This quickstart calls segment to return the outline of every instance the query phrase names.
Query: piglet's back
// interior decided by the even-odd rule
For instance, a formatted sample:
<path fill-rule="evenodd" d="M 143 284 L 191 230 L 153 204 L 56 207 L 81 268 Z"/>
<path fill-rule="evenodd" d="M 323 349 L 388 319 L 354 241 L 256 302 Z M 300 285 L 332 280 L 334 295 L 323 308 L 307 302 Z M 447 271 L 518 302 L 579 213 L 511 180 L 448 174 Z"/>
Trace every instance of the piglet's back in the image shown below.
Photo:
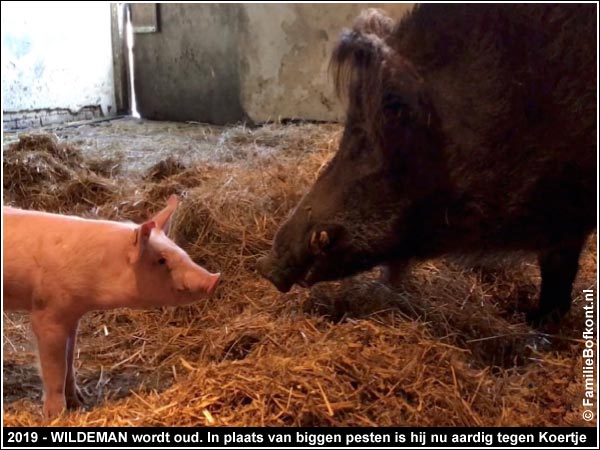
<path fill-rule="evenodd" d="M 25 210 L 3 206 L 4 235 L 3 240 L 3 264 L 4 268 L 3 287 L 4 309 L 31 310 L 33 301 L 52 295 L 60 296 L 61 290 L 69 296 L 77 297 L 86 295 L 86 290 L 101 273 L 110 270 L 118 270 L 119 264 L 125 264 L 125 250 L 128 240 L 132 238 L 135 225 L 108 221 L 84 219 L 77 217 Z"/>

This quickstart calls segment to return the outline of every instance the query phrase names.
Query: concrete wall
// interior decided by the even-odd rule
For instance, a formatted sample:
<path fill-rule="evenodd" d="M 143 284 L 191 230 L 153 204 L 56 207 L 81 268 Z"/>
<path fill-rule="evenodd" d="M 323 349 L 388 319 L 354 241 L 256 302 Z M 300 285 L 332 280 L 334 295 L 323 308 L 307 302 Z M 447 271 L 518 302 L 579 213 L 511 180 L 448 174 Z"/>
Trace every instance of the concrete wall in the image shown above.
<path fill-rule="evenodd" d="M 133 51 L 135 92 L 138 111 L 142 117 L 160 120 L 198 120 L 211 123 L 235 122 L 244 116 L 239 94 L 240 90 L 238 69 L 239 55 L 239 41 L 243 20 L 242 5 L 230 4 L 161 4 L 159 12 L 160 32 L 147 34 L 135 34 Z"/>
<path fill-rule="evenodd" d="M 399 18 L 414 4 L 224 4 L 218 5 L 196 4 L 160 4 L 160 33 L 135 34 L 134 61 L 135 86 L 139 112 L 144 117 L 156 119 L 191 120 L 215 123 L 226 123 L 244 120 L 259 122 L 284 118 L 316 120 L 341 120 L 342 112 L 327 75 L 327 69 L 330 53 L 342 28 L 351 25 L 357 14 L 366 7 L 379 7 Z"/>
<path fill-rule="evenodd" d="M 106 3 L 97 4 L 57 3 L 41 3 L 32 4 L 2 2 L 2 87 L 4 120 L 7 127 L 18 126 L 18 121 L 34 120 L 27 125 L 43 125 L 45 121 L 49 122 L 67 120 L 72 117 L 83 118 L 114 113 L 114 94 L 111 38 L 110 5 Z"/>
<path fill-rule="evenodd" d="M 376 5 L 354 4 L 287 4 L 257 5 L 247 4 L 245 8 L 247 19 L 247 27 L 241 43 L 244 67 L 241 73 L 242 103 L 248 116 L 257 121 L 274 120 L 280 117 L 319 120 L 337 120 L 343 117 L 339 103 L 333 94 L 332 85 L 327 73 L 330 53 L 343 27 L 351 26 L 356 16 L 367 7 L 380 7 L 394 17 L 401 17 L 414 4 L 394 4 Z"/>

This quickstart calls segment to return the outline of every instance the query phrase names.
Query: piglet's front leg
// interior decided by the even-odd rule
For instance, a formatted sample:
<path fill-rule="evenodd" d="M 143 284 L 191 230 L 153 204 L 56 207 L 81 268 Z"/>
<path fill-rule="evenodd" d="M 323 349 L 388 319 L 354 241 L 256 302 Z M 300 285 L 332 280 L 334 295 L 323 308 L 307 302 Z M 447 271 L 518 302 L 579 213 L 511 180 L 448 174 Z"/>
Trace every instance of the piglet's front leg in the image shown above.
<path fill-rule="evenodd" d="M 43 412 L 45 417 L 49 419 L 56 417 L 62 412 L 66 405 L 65 396 L 65 388 L 67 369 L 67 347 L 71 326 L 55 313 L 46 309 L 33 311 L 31 317 L 33 330 L 36 335 L 41 366 L 44 391 L 44 401 Z"/>

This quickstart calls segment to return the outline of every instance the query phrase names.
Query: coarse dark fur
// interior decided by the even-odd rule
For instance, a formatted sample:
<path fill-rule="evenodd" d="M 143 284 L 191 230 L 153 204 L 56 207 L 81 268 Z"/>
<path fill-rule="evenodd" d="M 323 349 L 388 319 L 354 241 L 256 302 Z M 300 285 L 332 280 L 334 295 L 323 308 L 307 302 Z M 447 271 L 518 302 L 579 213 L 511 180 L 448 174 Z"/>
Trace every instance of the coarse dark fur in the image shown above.
<path fill-rule="evenodd" d="M 345 128 L 338 152 L 276 235 L 271 253 L 260 261 L 257 269 L 281 290 L 286 291 L 296 282 L 305 285 L 345 277 L 382 263 L 399 268 L 407 262 L 447 254 L 486 254 L 500 250 L 530 251 L 538 254 L 542 277 L 539 309 L 531 319 L 559 318 L 570 308 L 572 283 L 578 270 L 579 253 L 587 236 L 596 226 L 596 82 L 596 4 L 428 4 L 419 6 L 397 24 L 380 10 L 368 9 L 358 17 L 352 29 L 344 30 L 331 58 L 337 92 L 348 102 Z"/>

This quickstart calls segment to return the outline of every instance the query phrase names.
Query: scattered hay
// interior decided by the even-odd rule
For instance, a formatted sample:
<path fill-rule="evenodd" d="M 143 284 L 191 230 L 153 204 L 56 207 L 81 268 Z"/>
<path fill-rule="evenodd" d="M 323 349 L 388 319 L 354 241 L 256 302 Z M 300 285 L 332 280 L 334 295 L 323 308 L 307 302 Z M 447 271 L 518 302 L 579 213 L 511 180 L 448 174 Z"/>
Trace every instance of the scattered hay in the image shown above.
<path fill-rule="evenodd" d="M 527 259 L 487 271 L 440 259 L 415 266 L 397 290 L 378 282 L 378 270 L 342 282 L 319 284 L 309 291 L 296 288 L 282 295 L 253 271 L 257 256 L 267 251 L 276 229 L 333 153 L 341 131 L 333 125 L 268 126 L 260 128 L 235 127 L 206 134 L 216 142 L 211 161 L 184 165 L 175 153 L 137 178 L 108 178 L 92 168 L 87 159 L 57 157 L 55 138 L 22 141 L 18 151 L 4 151 L 5 193 L 15 205 L 140 221 L 161 208 L 171 192 L 183 199 L 173 221 L 172 237 L 208 270 L 223 272 L 223 280 L 213 300 L 191 306 L 143 311 L 121 310 L 91 313 L 81 322 L 77 363 L 80 383 L 89 397 L 87 410 L 70 412 L 52 423 L 72 426 L 209 425 L 252 426 L 271 425 L 320 426 L 502 426 L 589 425 L 580 418 L 582 296 L 576 296 L 574 309 L 557 336 L 540 336 L 524 324 L 521 310 L 537 300 L 539 276 L 536 266 Z M 35 355 L 25 317 L 14 313 L 4 319 L 4 425 L 41 425 L 41 386 L 35 368 Z M 595 287 L 596 252 L 595 237 L 588 244 L 574 292 Z"/>
<path fill-rule="evenodd" d="M 109 178 L 113 178 L 121 174 L 121 170 L 123 163 L 123 159 L 122 155 L 114 158 L 98 158 L 88 159 L 87 163 L 89 170 L 102 177 Z"/>
<path fill-rule="evenodd" d="M 163 160 L 160 161 L 148 169 L 144 177 L 144 179 L 152 181 L 157 182 L 177 174 L 185 170 L 186 166 L 174 157 L 170 156 Z"/>
<path fill-rule="evenodd" d="M 3 192 L 6 204 L 19 206 L 25 208 L 59 212 L 81 213 L 97 205 L 101 205 L 114 198 L 118 190 L 117 182 L 97 174 L 84 159 L 79 150 L 65 143 L 60 143 L 54 135 L 29 135 L 21 137 L 19 141 L 9 146 L 3 153 Z"/>
<path fill-rule="evenodd" d="M 33 152 L 46 153 L 64 164 L 71 167 L 81 166 L 83 162 L 83 158 L 80 151 L 76 148 L 64 142 L 59 142 L 58 136 L 47 134 L 33 134 L 21 136 L 18 141 L 8 147 L 8 153 L 21 152 L 29 153 Z"/>

